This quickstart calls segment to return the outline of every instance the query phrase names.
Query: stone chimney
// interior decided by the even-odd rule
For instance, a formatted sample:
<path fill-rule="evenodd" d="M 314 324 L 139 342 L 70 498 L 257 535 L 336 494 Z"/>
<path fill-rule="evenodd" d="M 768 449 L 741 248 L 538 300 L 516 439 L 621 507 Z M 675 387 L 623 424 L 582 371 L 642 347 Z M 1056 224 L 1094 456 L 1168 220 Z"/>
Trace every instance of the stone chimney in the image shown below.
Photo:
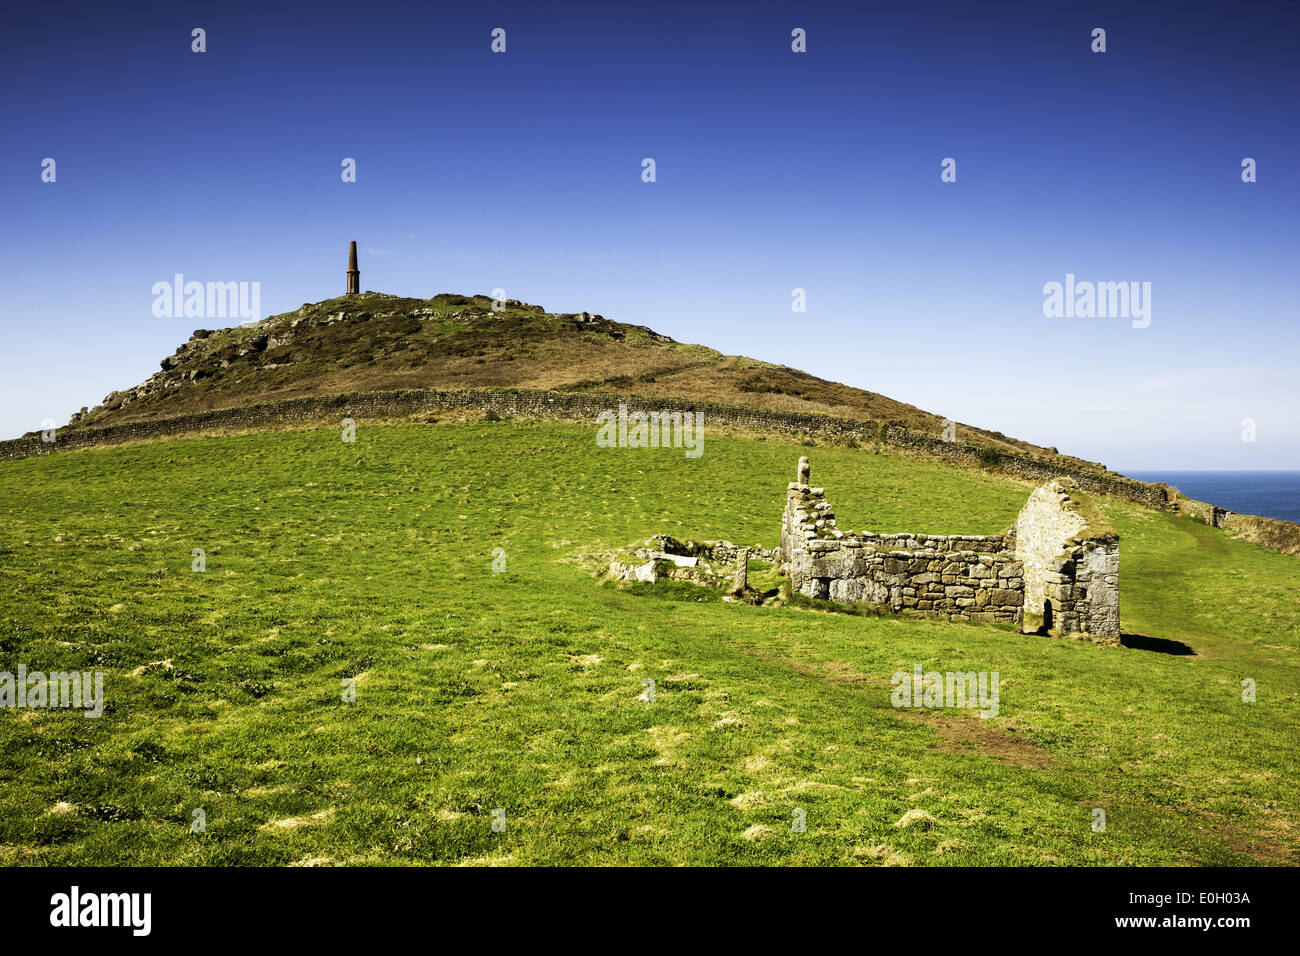
<path fill-rule="evenodd" d="M 348 268 L 346 273 L 347 277 L 347 284 L 346 295 L 357 295 L 360 293 L 359 272 L 357 258 L 357 251 L 356 242 L 352 241 L 350 244 Z"/>

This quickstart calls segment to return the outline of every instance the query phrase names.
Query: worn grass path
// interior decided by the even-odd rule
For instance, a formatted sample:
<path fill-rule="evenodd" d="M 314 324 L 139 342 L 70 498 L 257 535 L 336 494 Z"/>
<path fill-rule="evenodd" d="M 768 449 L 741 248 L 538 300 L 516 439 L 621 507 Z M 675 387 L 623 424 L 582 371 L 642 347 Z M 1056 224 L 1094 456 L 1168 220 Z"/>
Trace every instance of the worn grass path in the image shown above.
<path fill-rule="evenodd" d="M 0 463 L 0 671 L 103 669 L 108 703 L 103 719 L 45 710 L 0 710 L 0 863 L 350 864 L 429 863 L 1202 864 L 1300 861 L 1296 793 L 1300 561 L 1244 544 L 1189 519 L 1124 504 L 1106 504 L 1121 541 L 1122 611 L 1131 649 L 1028 636 L 997 627 L 735 605 L 682 585 L 620 592 L 591 577 L 581 556 L 662 533 L 775 546 L 785 487 L 798 455 L 808 453 L 844 527 L 958 533 L 999 532 L 1011 523 L 1030 487 L 1020 482 L 867 451 L 710 435 L 698 460 L 669 450 L 597 449 L 591 428 L 555 423 L 359 426 L 355 445 L 328 429 L 175 441 Z M 999 671 L 1000 714 L 893 709 L 888 676 L 920 662 L 926 670 Z M 894 826 L 911 809 L 926 810 L 936 825 Z M 207 571 L 191 572 L 193 548 L 206 550 Z M 1242 679 L 1256 681 L 1258 701 L 1242 702 Z M 1106 832 L 1092 832 L 1093 808 L 1106 810 Z M 196 808 L 206 813 L 206 833 L 189 832 Z M 805 812 L 807 832 L 791 832 L 793 811 Z M 356 703 L 342 701 L 343 680 L 355 680 Z M 493 573 L 494 548 L 504 549 L 506 571 Z M 491 830 L 495 808 L 505 810 L 505 832 Z M 655 702 L 642 700 L 646 678 L 656 682 Z"/>

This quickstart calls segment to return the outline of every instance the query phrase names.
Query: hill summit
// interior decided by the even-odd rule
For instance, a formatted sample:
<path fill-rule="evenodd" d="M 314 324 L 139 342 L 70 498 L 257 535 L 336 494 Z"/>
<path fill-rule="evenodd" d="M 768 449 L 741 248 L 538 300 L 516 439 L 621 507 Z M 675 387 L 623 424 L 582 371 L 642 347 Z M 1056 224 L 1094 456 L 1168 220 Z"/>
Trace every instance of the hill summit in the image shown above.
<path fill-rule="evenodd" d="M 517 300 L 497 302 L 485 295 L 442 294 L 423 300 L 369 291 L 322 301 L 247 325 L 218 330 L 198 329 L 145 383 L 106 395 L 102 405 L 75 414 L 69 427 L 102 426 L 289 398 L 409 388 L 482 388 L 631 393 L 643 397 L 707 401 L 784 412 L 811 412 L 887 423 L 933 434 L 942 432 L 946 419 L 879 394 L 828 381 L 802 371 L 696 345 L 679 343 L 644 326 L 621 323 L 590 313 L 553 313 Z M 957 437 L 966 441 L 1045 457 L 1058 453 L 997 433 L 958 423 Z M 1065 458 L 1076 465 L 1098 466 Z"/>

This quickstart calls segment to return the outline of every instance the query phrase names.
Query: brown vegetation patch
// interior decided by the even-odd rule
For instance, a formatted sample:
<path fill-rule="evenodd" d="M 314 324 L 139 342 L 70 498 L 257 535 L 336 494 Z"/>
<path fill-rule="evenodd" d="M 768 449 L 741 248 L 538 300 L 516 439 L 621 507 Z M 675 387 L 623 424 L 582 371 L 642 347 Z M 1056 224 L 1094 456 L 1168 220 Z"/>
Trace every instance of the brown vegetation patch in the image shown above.
<path fill-rule="evenodd" d="M 797 673 L 824 681 L 835 686 L 863 684 L 880 684 L 888 686 L 890 682 L 873 678 L 840 661 L 826 661 L 810 662 L 796 661 L 768 652 L 752 648 L 740 648 L 741 652 Z"/>
<path fill-rule="evenodd" d="M 975 714 L 963 715 L 937 713 L 931 710 L 899 708 L 894 711 L 901 717 L 929 725 L 939 733 L 940 740 L 932 749 L 947 753 L 985 756 L 1013 765 L 1034 769 L 1043 769 L 1053 765 L 1055 760 L 1047 751 Z"/>

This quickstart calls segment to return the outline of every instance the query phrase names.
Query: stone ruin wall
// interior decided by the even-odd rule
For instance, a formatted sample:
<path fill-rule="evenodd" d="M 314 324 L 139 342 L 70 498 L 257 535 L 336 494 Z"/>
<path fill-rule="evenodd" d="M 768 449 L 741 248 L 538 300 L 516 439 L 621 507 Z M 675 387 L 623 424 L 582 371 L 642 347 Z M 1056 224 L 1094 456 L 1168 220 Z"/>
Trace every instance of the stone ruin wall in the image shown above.
<path fill-rule="evenodd" d="M 945 616 L 950 620 L 1012 623 L 1035 630 L 1046 623 L 1053 633 L 1085 634 L 1104 643 L 1119 643 L 1118 537 L 1091 539 L 1087 520 L 1071 504 L 1068 484 L 1052 482 L 1035 491 L 1012 529 L 1005 534 L 984 536 L 955 535 L 847 533 L 839 530 L 823 489 L 809 485 L 807 459 L 801 459 L 798 481 L 789 484 L 778 555 L 796 593 L 846 604 L 864 603 Z M 1050 621 L 1043 621 L 1046 602 L 1051 602 Z"/>
<path fill-rule="evenodd" d="M 951 620 L 1021 623 L 1024 589 L 1022 566 L 1008 550 L 1006 536 L 945 536 L 918 534 L 840 533 L 822 489 L 790 483 L 780 549 L 782 563 L 788 566 L 792 589 L 807 596 L 844 603 L 865 603 L 945 615 Z"/>
<path fill-rule="evenodd" d="M 703 542 L 701 548 L 701 554 L 708 559 L 726 565 L 733 565 L 743 551 L 749 558 L 765 561 L 771 563 L 776 563 L 779 555 L 775 549 L 766 549 L 755 545 L 749 546 L 737 546 L 728 541 L 719 542 Z"/>
<path fill-rule="evenodd" d="M 1026 583 L 1024 603 L 1026 623 L 1066 633 L 1086 633 L 1118 644 L 1120 632 L 1118 577 L 1119 571 L 1119 544 L 1116 535 L 1095 535 L 1072 498 L 1073 484 L 1067 480 L 1049 482 L 1034 491 L 1015 522 L 1016 556 L 1024 564 Z"/>
<path fill-rule="evenodd" d="M 642 546 L 625 549 L 611 560 L 610 573 L 614 580 L 656 582 L 661 578 L 690 581 L 707 586 L 718 586 L 725 577 L 731 576 L 731 594 L 746 591 L 749 562 L 752 558 L 775 564 L 778 560 L 778 551 L 757 546 L 739 546 L 727 541 L 680 541 L 667 535 L 658 535 L 647 540 Z"/>

